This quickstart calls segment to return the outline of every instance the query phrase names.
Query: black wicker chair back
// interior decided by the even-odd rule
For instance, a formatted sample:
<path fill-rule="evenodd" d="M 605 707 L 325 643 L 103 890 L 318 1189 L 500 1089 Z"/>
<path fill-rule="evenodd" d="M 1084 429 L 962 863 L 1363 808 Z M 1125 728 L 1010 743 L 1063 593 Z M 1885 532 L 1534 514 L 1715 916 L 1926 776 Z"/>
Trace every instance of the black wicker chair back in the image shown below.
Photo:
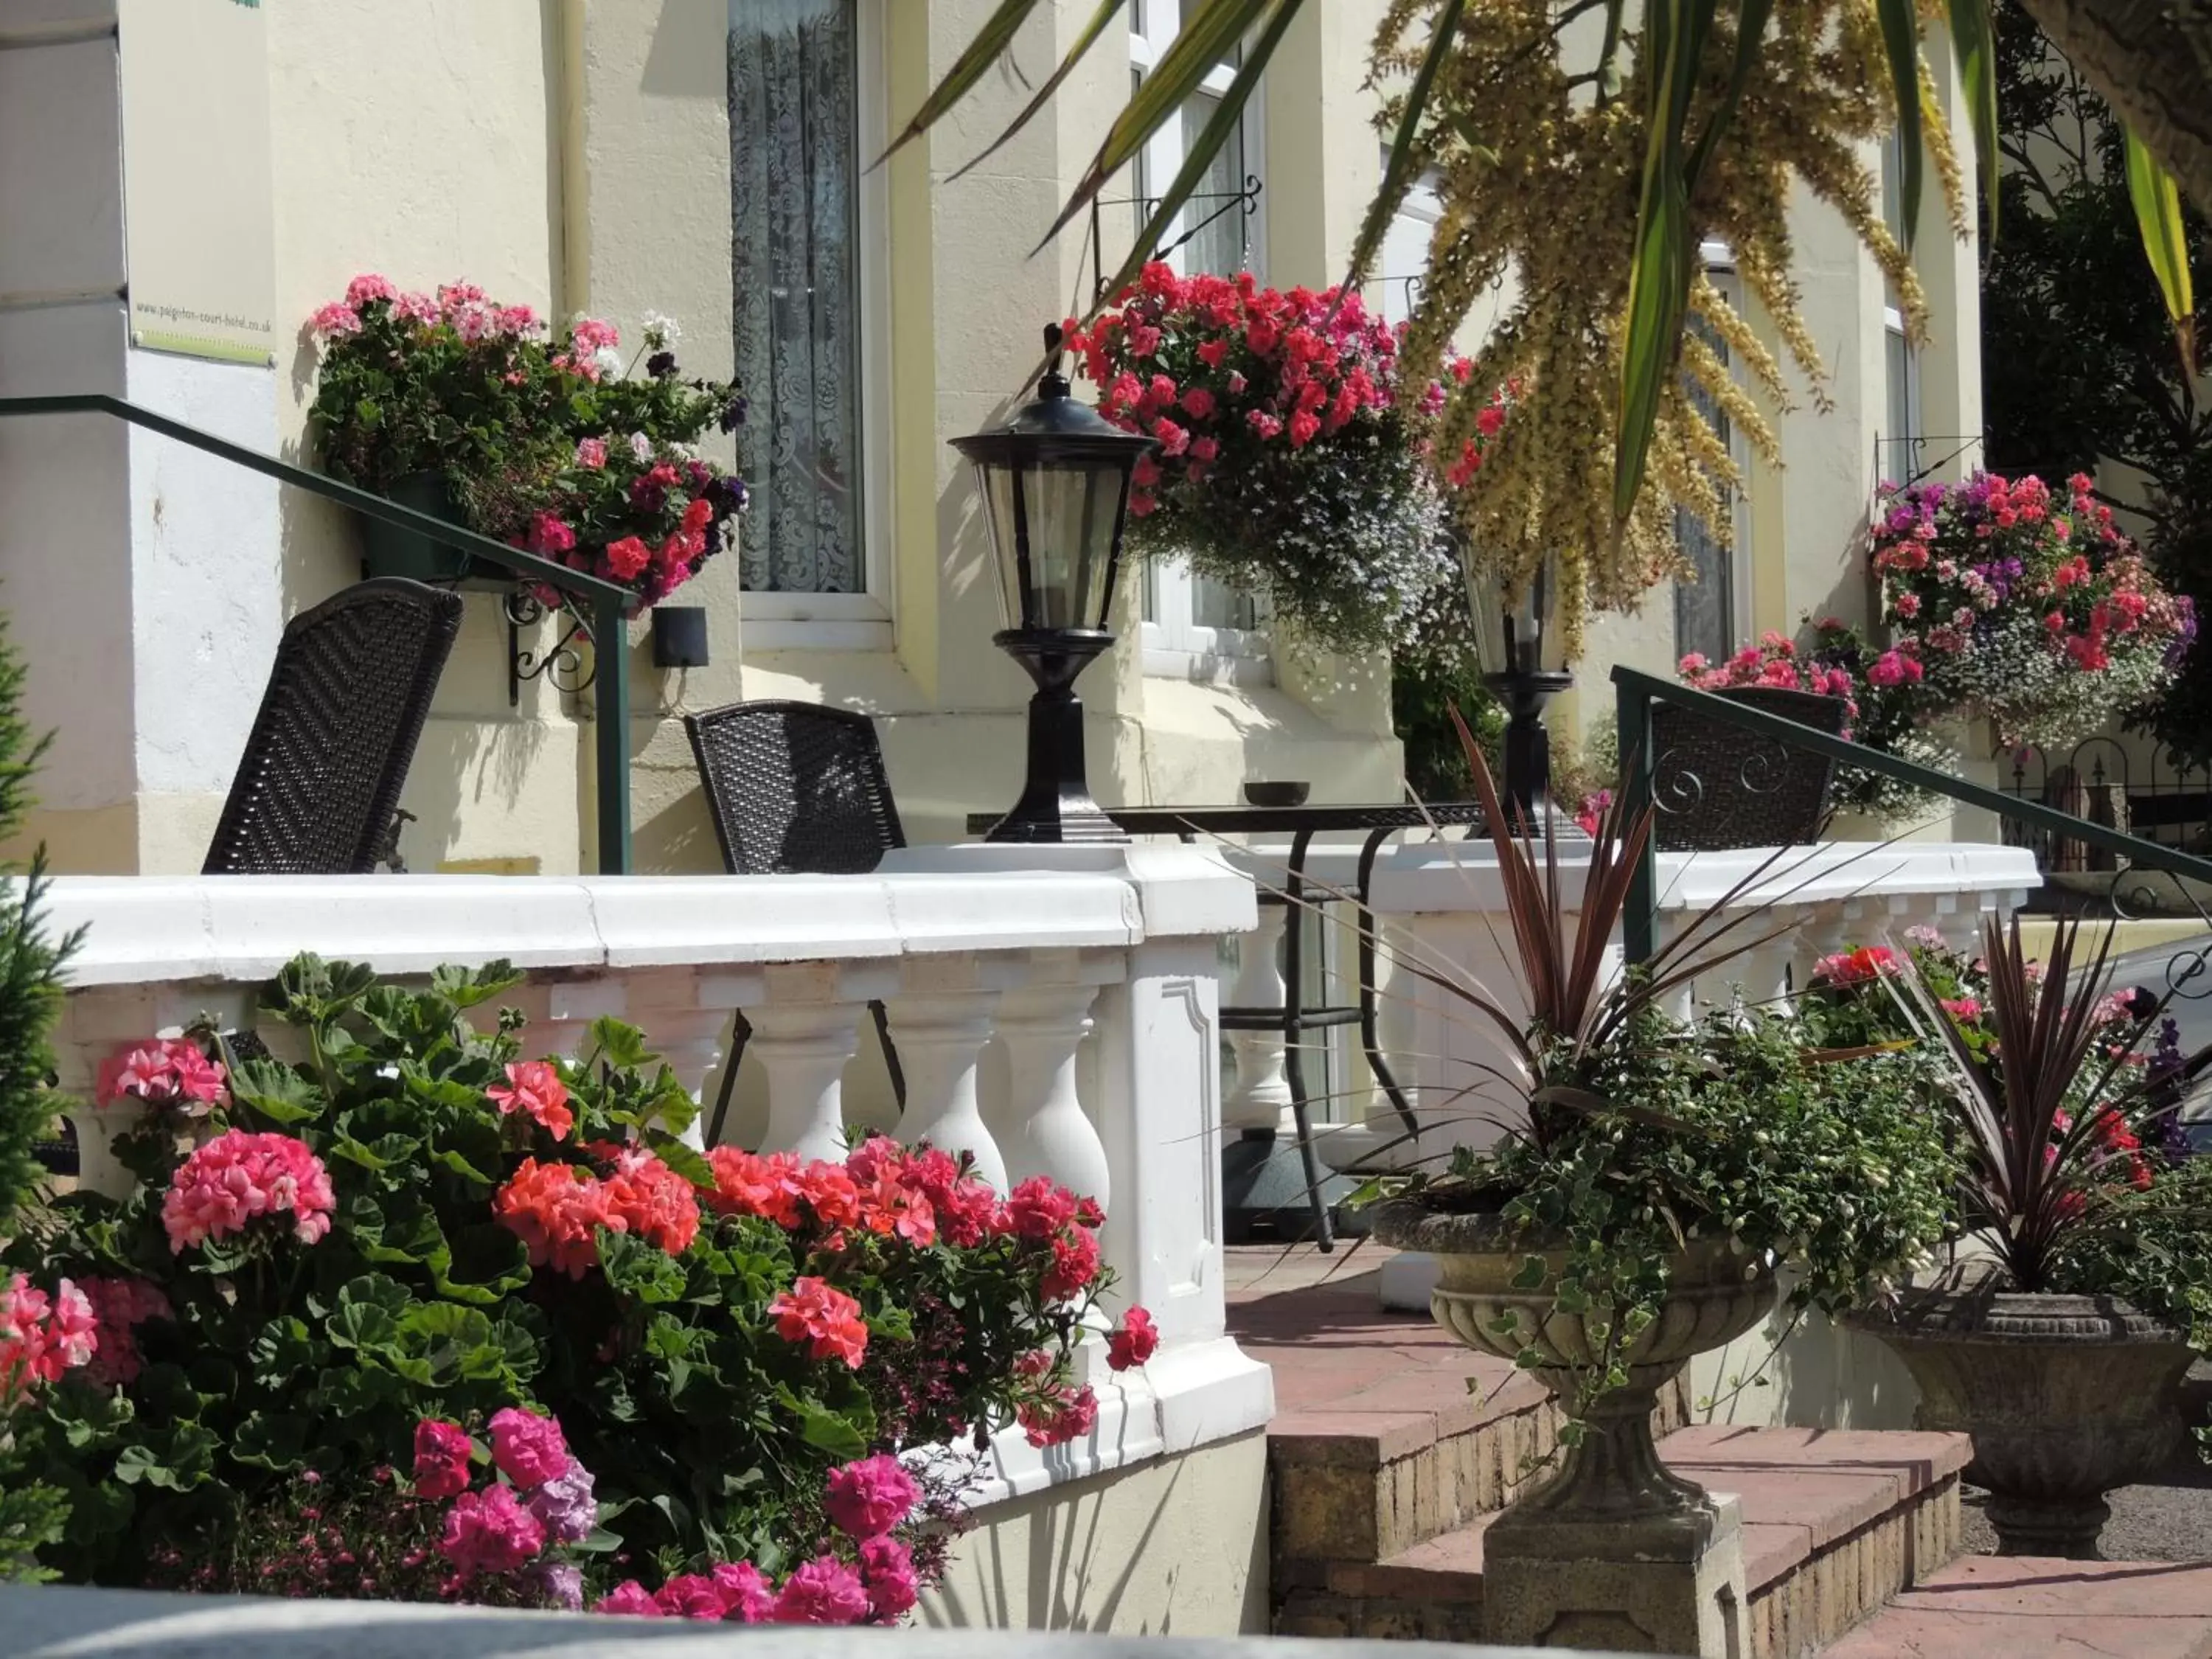
<path fill-rule="evenodd" d="M 1806 844 L 1817 840 L 1826 819 L 1833 763 L 1808 750 L 1759 738 L 1683 708 L 1660 702 L 1652 711 L 1656 842 L 1664 851 L 1698 851 Z M 1835 735 L 1840 733 L 1847 714 L 1840 698 L 1778 688 L 1742 687 L 1720 691 L 1719 696 Z"/>
<path fill-rule="evenodd" d="M 874 870 L 886 851 L 906 845 L 872 720 L 863 714 L 799 702 L 764 701 L 735 704 L 684 718 L 725 861 L 732 874 L 863 873 Z"/>
<path fill-rule="evenodd" d="M 864 714 L 794 701 L 767 700 L 738 703 L 684 718 L 684 722 L 726 866 L 732 874 L 844 874 L 872 872 L 887 851 L 906 845 L 872 721 Z M 730 1054 L 705 1136 L 709 1149 L 720 1144 L 738 1065 L 751 1031 L 742 1009 L 734 1017 Z M 884 1004 L 869 1005 L 896 1101 L 903 1111 L 907 1088 Z"/>
<path fill-rule="evenodd" d="M 204 874 L 337 874 L 372 872 L 386 848 L 412 757 L 462 616 L 459 596 L 404 579 L 381 579 L 361 582 L 289 623 L 203 870 Z"/>

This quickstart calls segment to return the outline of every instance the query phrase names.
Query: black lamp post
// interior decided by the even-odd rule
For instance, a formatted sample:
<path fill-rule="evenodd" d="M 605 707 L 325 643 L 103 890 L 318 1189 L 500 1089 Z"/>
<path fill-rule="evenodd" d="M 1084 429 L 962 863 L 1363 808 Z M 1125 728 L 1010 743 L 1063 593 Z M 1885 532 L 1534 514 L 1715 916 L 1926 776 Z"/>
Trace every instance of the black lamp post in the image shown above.
<path fill-rule="evenodd" d="M 1543 835 L 1547 818 L 1553 818 L 1553 833 L 1565 839 L 1583 833 L 1571 815 L 1554 812 L 1549 793 L 1551 776 L 1549 738 L 1541 717 L 1547 702 L 1572 685 L 1572 674 L 1565 668 L 1564 647 L 1553 617 L 1556 577 L 1548 558 L 1537 570 L 1515 603 L 1508 606 L 1494 587 L 1480 587 L 1475 609 L 1478 652 L 1486 671 L 1485 681 L 1504 701 L 1509 717 L 1504 738 L 1504 790 L 1508 810 L 1523 817 L 1533 833 Z"/>
<path fill-rule="evenodd" d="M 1059 368 L 1061 332 L 1056 325 L 1043 331 L 1049 363 L 1032 400 L 1001 427 L 951 441 L 974 465 L 988 525 L 1006 627 L 993 639 L 1028 672 L 1037 688 L 1030 704 L 1026 781 L 1020 799 L 986 838 L 994 842 L 1060 843 L 1126 841 L 1087 790 L 1081 704 L 1072 686 L 1088 663 L 1114 642 L 1108 626 L 1118 569 L 1133 468 L 1156 441 L 1121 430 L 1073 397 Z"/>

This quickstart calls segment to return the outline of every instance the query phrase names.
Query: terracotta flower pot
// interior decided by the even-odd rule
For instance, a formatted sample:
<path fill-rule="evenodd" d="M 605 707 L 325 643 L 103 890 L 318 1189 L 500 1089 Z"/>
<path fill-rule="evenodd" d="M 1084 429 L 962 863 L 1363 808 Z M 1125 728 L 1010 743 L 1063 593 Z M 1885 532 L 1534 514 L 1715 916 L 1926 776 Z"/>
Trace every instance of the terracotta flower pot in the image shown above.
<path fill-rule="evenodd" d="M 2098 1537 L 2110 1513 L 2104 1495 L 2156 1472 L 2178 1454 L 2184 1437 L 2178 1391 L 2193 1356 L 2179 1333 L 2115 1297 L 2003 1291 L 1984 1275 L 1907 1290 L 1893 1307 L 1854 1312 L 1845 1322 L 1879 1336 L 1903 1358 L 1921 1389 L 1918 1427 L 1971 1435 L 1975 1455 L 1966 1479 L 1989 1490 L 1988 1514 L 2003 1553 L 2096 1559 Z"/>
<path fill-rule="evenodd" d="M 1643 1530 L 1680 1534 L 1686 1547 L 1701 1545 L 1714 1523 L 1715 1510 L 1705 1489 L 1669 1472 L 1659 1458 L 1650 1426 L 1659 1393 L 1695 1355 L 1719 1348 L 1759 1325 L 1774 1303 L 1773 1267 L 1728 1239 L 1697 1240 L 1673 1262 L 1670 1294 L 1652 1323 L 1636 1338 L 1626 1354 L 1627 1381 L 1588 1407 L 1588 1434 L 1565 1452 L 1558 1474 L 1515 1501 L 1493 1525 L 1516 1533 L 1542 1530 L 1565 1539 L 1590 1527 L 1635 1522 Z M 1386 1245 L 1432 1255 L 1439 1265 L 1431 1310 L 1438 1325 L 1471 1349 L 1510 1359 L 1533 1346 L 1546 1362 L 1531 1369 L 1555 1396 L 1571 1404 L 1582 1370 L 1597 1352 L 1583 1316 L 1559 1313 L 1553 1306 L 1557 1274 L 1567 1259 L 1564 1242 L 1521 1235 L 1495 1215 L 1443 1213 L 1403 1199 L 1377 1207 L 1373 1236 Z M 1532 1290 L 1515 1285 L 1531 1255 L 1545 1259 L 1547 1281 Z"/>

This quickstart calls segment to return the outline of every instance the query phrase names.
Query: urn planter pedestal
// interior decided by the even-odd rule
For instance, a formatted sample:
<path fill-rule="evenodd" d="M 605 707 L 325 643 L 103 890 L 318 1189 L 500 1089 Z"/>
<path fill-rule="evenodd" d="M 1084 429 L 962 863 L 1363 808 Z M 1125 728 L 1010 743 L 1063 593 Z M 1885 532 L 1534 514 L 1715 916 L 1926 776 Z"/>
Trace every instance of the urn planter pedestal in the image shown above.
<path fill-rule="evenodd" d="M 1990 1492 L 1987 1512 L 2002 1554 L 2098 1559 L 2098 1538 L 2110 1514 L 2105 1494 L 2154 1474 L 2179 1455 L 2185 1437 L 2179 1392 L 2194 1355 L 2178 1332 L 2116 1297 L 2002 1291 L 1984 1270 L 1956 1271 L 1934 1285 L 1905 1290 L 1893 1306 L 1854 1312 L 1845 1322 L 1878 1336 L 1903 1358 L 1921 1389 L 1917 1427 L 1969 1434 L 1975 1455 L 1964 1477 Z"/>
<path fill-rule="evenodd" d="M 1558 1473 L 1504 1510 L 1484 1532 L 1484 1635 L 1492 1642 L 1677 1654 L 1735 1655 L 1750 1651 L 1738 1504 L 1668 1470 L 1658 1455 L 1650 1425 L 1660 1392 L 1695 1355 L 1721 1347 L 1757 1327 L 1776 1297 L 1772 1267 L 1729 1240 L 1697 1240 L 1674 1261 L 1669 1299 L 1626 1353 L 1627 1381 L 1587 1407 L 1580 1443 L 1563 1449 Z M 1497 1215 L 1441 1213 L 1402 1199 L 1378 1208 L 1373 1231 L 1381 1243 L 1433 1255 L 1438 1267 L 1430 1304 L 1435 1322 L 1470 1349 L 1512 1359 L 1531 1347 L 1542 1358 L 1532 1372 L 1571 1411 L 1579 1382 L 1598 1350 L 1583 1317 L 1553 1310 L 1553 1285 L 1567 1255 L 1562 1242 L 1518 1234 Z M 1531 1255 L 1545 1260 L 1546 1280 L 1532 1290 L 1516 1285 Z"/>

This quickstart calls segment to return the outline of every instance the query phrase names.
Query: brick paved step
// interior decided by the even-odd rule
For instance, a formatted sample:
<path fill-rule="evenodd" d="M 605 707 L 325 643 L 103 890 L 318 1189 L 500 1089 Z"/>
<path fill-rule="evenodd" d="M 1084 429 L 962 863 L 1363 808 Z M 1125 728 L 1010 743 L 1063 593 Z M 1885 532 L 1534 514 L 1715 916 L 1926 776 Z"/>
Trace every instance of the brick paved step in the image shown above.
<path fill-rule="evenodd" d="M 1969 1455 L 1963 1436 L 1696 1426 L 1666 1437 L 1662 1449 L 1670 1465 L 1717 1492 L 1734 1493 L 1741 1505 L 1754 1659 L 1804 1659 L 1949 1562 L 1959 1548 L 1959 1474 Z M 1469 1641 L 1481 1638 L 1482 1535 L 1492 1516 L 1481 1513 L 1376 1560 L 1278 1559 L 1276 1631 L 1289 1635 Z"/>

